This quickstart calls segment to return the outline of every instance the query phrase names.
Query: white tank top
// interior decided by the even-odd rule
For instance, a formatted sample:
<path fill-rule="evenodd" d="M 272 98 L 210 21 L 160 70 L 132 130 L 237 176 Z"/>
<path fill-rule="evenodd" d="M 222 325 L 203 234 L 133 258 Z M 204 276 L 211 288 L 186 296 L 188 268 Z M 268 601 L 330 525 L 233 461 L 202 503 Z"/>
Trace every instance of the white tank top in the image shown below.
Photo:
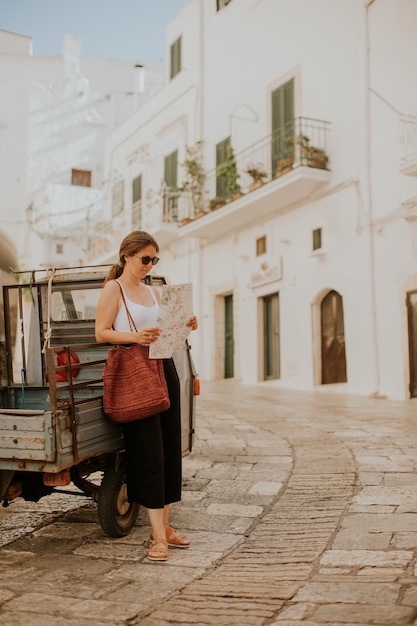
<path fill-rule="evenodd" d="M 157 319 L 159 311 L 159 305 L 152 287 L 148 285 L 144 285 L 150 292 L 154 301 L 154 305 L 150 306 L 142 305 L 131 301 L 127 296 L 123 286 L 119 283 L 122 289 L 129 310 L 138 331 L 143 329 L 157 326 Z M 123 332 L 127 332 L 131 331 L 124 303 L 122 300 L 120 309 L 113 323 L 114 330 Z"/>

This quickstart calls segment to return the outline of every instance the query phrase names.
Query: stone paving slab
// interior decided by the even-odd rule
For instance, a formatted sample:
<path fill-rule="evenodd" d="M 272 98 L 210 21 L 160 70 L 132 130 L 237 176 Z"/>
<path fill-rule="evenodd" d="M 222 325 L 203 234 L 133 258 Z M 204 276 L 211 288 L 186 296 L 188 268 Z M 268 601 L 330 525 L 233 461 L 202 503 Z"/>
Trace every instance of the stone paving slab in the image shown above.
<path fill-rule="evenodd" d="M 146 626 L 184 625 L 317 626 L 403 626 L 417 623 L 417 406 L 414 401 L 398 402 L 333 394 L 285 391 L 268 384 L 245 386 L 230 380 L 203 384 L 198 404 L 197 440 L 194 452 L 184 459 L 184 500 L 172 507 L 172 524 L 188 534 L 193 543 L 189 550 L 171 550 L 167 564 L 150 563 L 145 557 L 150 530 L 143 512 L 129 537 L 111 541 L 99 528 L 95 503 L 61 495 L 52 502 L 46 497 L 36 505 L 18 500 L 0 514 L 0 623 L 9 626 L 36 626 L 51 623 L 61 626 L 141 625 Z"/>

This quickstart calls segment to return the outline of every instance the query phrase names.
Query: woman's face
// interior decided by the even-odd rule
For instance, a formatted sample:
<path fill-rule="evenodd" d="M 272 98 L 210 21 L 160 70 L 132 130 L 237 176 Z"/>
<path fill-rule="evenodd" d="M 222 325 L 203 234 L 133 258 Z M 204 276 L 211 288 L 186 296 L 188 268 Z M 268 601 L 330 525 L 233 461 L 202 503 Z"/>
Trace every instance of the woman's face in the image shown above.
<path fill-rule="evenodd" d="M 147 245 L 132 256 L 127 257 L 129 264 L 130 269 L 140 278 L 144 277 L 149 273 L 153 266 L 158 262 L 159 258 L 157 255 L 158 254 L 156 248 L 152 245 Z"/>

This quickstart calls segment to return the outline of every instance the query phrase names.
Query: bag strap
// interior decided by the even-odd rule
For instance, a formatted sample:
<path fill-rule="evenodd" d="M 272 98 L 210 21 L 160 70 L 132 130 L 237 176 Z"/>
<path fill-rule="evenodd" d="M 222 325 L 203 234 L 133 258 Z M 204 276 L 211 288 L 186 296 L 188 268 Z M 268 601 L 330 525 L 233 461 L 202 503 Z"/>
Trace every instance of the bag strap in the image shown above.
<path fill-rule="evenodd" d="M 120 289 L 122 298 L 126 311 L 130 329 L 133 332 L 138 332 L 138 331 L 132 316 L 128 308 L 125 297 L 123 288 L 119 280 L 115 279 L 115 280 L 118 284 Z"/>

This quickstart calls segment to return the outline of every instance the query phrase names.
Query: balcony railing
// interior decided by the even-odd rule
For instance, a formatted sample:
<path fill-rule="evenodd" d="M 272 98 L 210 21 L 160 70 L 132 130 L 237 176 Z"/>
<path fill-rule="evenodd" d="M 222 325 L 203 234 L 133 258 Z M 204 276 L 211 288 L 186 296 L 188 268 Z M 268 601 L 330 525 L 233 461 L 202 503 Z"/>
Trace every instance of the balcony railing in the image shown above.
<path fill-rule="evenodd" d="M 196 216 L 196 207 L 194 206 L 192 193 L 188 191 L 170 189 L 166 187 L 162 190 L 163 206 L 163 222 L 180 222 L 180 223 Z"/>
<path fill-rule="evenodd" d="M 400 167 L 402 172 L 406 174 L 417 176 L 417 116 L 407 115 L 403 115 L 400 119 L 400 127 L 402 150 L 402 155 Z"/>
<path fill-rule="evenodd" d="M 221 207 L 267 183 L 271 182 L 300 167 L 306 167 L 324 170 L 329 170 L 329 159 L 327 150 L 330 122 L 300 117 L 293 120 L 266 137 L 233 156 L 234 163 L 230 163 L 231 167 L 221 168 L 227 173 L 220 177 L 217 168 L 205 173 L 204 178 L 204 188 L 198 191 L 171 189 L 164 185 L 159 196 L 162 199 L 162 224 L 183 224 L 209 213 L 215 208 Z"/>
<path fill-rule="evenodd" d="M 178 218 L 183 222 L 189 219 L 193 219 L 253 191 L 259 187 L 280 177 L 301 166 L 329 170 L 329 159 L 327 150 L 330 127 L 329 122 L 302 117 L 293 120 L 266 137 L 233 156 L 234 163 L 230 163 L 230 168 L 221 168 L 230 172 L 223 176 L 219 176 L 217 168 L 205 173 L 204 194 L 202 205 L 203 212 L 199 211 L 197 215 L 190 197 L 182 205 L 181 212 L 178 208 Z"/>

